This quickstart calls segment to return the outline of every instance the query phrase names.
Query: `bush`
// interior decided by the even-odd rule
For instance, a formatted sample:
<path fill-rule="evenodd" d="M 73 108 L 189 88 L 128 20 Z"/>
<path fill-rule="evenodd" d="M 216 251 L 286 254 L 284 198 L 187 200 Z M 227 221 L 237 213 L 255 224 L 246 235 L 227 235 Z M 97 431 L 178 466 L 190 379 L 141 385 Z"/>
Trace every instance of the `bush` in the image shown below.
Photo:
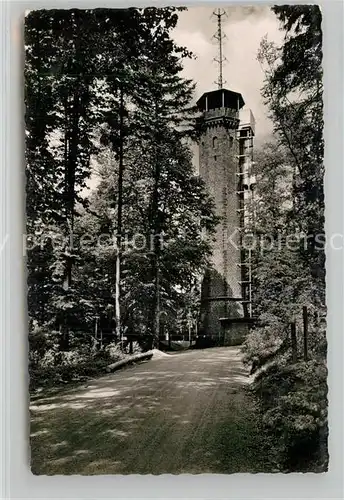
<path fill-rule="evenodd" d="M 287 334 L 285 327 L 275 316 L 269 315 L 260 316 L 260 323 L 264 325 L 255 329 L 254 329 L 247 338 L 242 348 L 243 356 L 243 362 L 247 365 L 251 365 L 252 369 L 252 373 L 262 366 L 268 361 L 272 359 L 278 353 L 279 353 L 286 342 Z"/>
<path fill-rule="evenodd" d="M 277 468 L 285 472 L 300 471 L 323 471 L 327 469 L 328 456 L 327 449 L 327 399 L 326 334 L 323 322 L 317 326 L 309 322 L 309 361 L 292 362 L 292 355 L 287 326 L 282 324 L 275 316 L 260 317 L 260 326 L 249 335 L 243 347 L 244 363 L 252 365 L 251 373 L 256 372 L 251 388 L 259 398 L 261 409 L 261 421 L 267 437 L 272 446 Z M 299 348 L 298 357 L 302 358 L 302 327 L 298 325 L 298 342 Z"/>
<path fill-rule="evenodd" d="M 290 356 L 284 355 L 267 366 L 256 376 L 252 388 L 261 397 L 262 423 L 275 449 L 274 451 L 279 468 L 285 472 L 302 471 L 326 470 L 328 457 L 327 452 L 327 372 L 325 363 L 317 360 L 304 361 L 292 364 Z"/>
<path fill-rule="evenodd" d="M 29 345 L 30 343 L 29 358 L 30 390 L 34 391 L 40 387 L 50 387 L 84 380 L 90 377 L 94 377 L 105 372 L 105 368 L 110 364 L 119 360 L 124 356 L 118 345 L 110 344 L 103 349 L 98 350 L 94 345 L 90 345 L 89 342 L 85 345 L 75 345 L 68 351 L 59 351 L 59 332 L 50 330 L 46 327 L 42 327 L 34 326 L 29 335 Z"/>

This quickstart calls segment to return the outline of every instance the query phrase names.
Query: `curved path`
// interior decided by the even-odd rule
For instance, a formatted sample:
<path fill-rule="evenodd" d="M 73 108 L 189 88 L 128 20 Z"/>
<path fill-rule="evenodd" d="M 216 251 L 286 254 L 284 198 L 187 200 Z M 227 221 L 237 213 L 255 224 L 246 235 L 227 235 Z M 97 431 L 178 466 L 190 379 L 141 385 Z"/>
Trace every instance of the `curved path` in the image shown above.
<path fill-rule="evenodd" d="M 256 425 L 257 415 L 252 399 L 247 390 L 248 376 L 241 362 L 239 348 L 230 347 L 187 352 L 164 356 L 92 381 L 87 385 L 62 392 L 52 397 L 33 401 L 31 407 L 31 439 L 32 471 L 36 474 L 100 474 L 223 473 L 264 471 L 264 456 L 262 439 Z"/>

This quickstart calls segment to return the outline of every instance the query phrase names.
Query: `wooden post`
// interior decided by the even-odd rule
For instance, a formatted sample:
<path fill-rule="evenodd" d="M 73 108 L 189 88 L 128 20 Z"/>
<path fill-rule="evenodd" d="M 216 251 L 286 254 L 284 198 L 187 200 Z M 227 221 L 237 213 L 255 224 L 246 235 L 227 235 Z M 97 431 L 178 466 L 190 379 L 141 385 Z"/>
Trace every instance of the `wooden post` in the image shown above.
<path fill-rule="evenodd" d="M 304 360 L 307 361 L 308 359 L 308 313 L 307 306 L 304 306 L 303 309 L 303 323 L 304 343 Z"/>
<path fill-rule="evenodd" d="M 133 340 L 131 336 L 130 341 L 130 354 L 133 354 Z"/>
<path fill-rule="evenodd" d="M 294 322 L 292 323 L 291 324 L 291 337 L 292 355 L 292 362 L 295 363 L 297 362 L 297 347 L 296 328 L 296 323 Z"/>

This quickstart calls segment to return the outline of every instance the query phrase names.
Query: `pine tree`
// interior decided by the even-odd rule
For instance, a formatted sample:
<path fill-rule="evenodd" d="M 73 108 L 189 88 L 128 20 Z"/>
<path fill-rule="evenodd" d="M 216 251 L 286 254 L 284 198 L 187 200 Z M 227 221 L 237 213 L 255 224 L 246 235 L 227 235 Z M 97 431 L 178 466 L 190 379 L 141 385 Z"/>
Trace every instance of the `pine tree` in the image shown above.
<path fill-rule="evenodd" d="M 151 172 L 153 158 L 144 143 L 138 143 L 127 157 L 123 187 L 124 196 L 123 213 L 123 242 L 121 268 L 122 272 L 121 287 L 122 293 L 121 310 L 124 327 L 129 325 L 133 332 L 152 335 L 152 311 L 155 299 L 155 284 L 151 269 L 151 254 L 156 240 L 159 245 L 160 269 L 159 289 L 161 309 L 170 319 L 186 303 L 190 285 L 207 264 L 210 253 L 208 242 L 202 240 L 202 228 L 206 227 L 211 231 L 215 223 L 212 203 L 207 194 L 203 182 L 194 175 L 189 148 L 181 145 L 177 157 L 175 142 L 165 144 L 166 150 L 164 158 L 161 157 L 162 179 L 159 191 L 159 208 L 162 242 L 156 232 L 152 234 L 149 216 L 151 209 L 151 194 L 155 181 L 146 175 Z M 110 262 L 114 263 L 116 258 L 116 249 L 111 242 L 116 241 L 116 215 L 117 173 L 118 165 L 112 157 L 113 162 L 103 165 L 104 174 L 90 205 L 92 212 L 97 212 L 95 234 L 108 234 L 106 249 L 95 249 L 96 259 L 103 264 L 95 266 L 106 270 L 106 277 L 99 275 L 99 282 L 107 282 L 110 290 L 114 283 L 114 275 L 109 266 Z"/>
<path fill-rule="evenodd" d="M 261 235 L 272 237 L 273 248 L 263 251 L 263 244 L 257 248 L 254 273 L 256 310 L 261 314 L 259 327 L 249 336 L 245 348 L 247 360 L 253 362 L 253 370 L 260 368 L 255 378 L 255 387 L 261 399 L 263 422 L 271 437 L 279 468 L 284 471 L 326 470 L 327 464 L 326 440 L 327 435 L 326 382 L 326 332 L 317 319 L 324 314 L 324 248 L 316 244 L 324 233 L 322 102 L 322 89 L 321 14 L 318 6 L 273 6 L 285 35 L 281 48 L 269 42 L 266 36 L 262 41 L 258 57 L 266 76 L 262 94 L 273 122 L 276 145 L 273 150 L 266 148 L 257 165 L 260 204 L 257 208 L 257 228 Z M 301 354 L 302 338 L 302 306 L 308 307 L 311 346 L 306 360 Z M 295 323 L 299 349 L 292 352 L 289 337 L 290 322 Z M 287 182 L 283 171 L 290 174 Z M 295 238 L 291 245 L 289 237 Z"/>
<path fill-rule="evenodd" d="M 324 250 L 316 242 L 324 235 L 323 154 L 323 146 L 322 52 L 321 12 L 319 6 L 274 6 L 273 10 L 281 22 L 281 28 L 285 33 L 285 41 L 280 49 L 265 38 L 262 42 L 258 57 L 264 68 L 266 80 L 262 93 L 270 112 L 276 134 L 281 145 L 288 150 L 290 161 L 295 170 L 295 178 L 293 190 L 295 217 L 299 230 L 305 233 L 306 245 L 302 242 L 304 262 L 309 264 L 311 274 L 317 282 L 319 303 L 324 301 Z"/>
<path fill-rule="evenodd" d="M 191 103 L 194 85 L 180 76 L 183 58 L 192 56 L 186 48 L 177 46 L 170 35 L 178 20 L 178 8 L 147 9 L 44 11 L 31 12 L 26 18 L 26 95 L 28 232 L 43 243 L 28 251 L 30 313 L 60 340 L 60 349 L 65 350 L 84 340 L 88 346 L 96 326 L 111 333 L 115 326 L 120 337 L 129 329 L 149 336 L 157 347 L 160 333 L 160 316 L 172 320 L 197 292 L 191 290 L 209 256 L 209 246 L 202 238 L 202 228 L 212 229 L 215 223 L 212 204 L 200 179 L 194 175 L 188 140 L 194 133 L 194 118 Z M 103 156 L 108 156 L 107 164 L 101 166 L 100 183 L 92 195 L 84 191 L 97 159 Z M 140 233 L 147 241 L 144 251 L 136 251 L 126 244 Z M 80 248 L 79 242 L 87 233 L 94 239 L 94 247 Z M 99 234 L 109 233 L 109 245 L 97 245 Z M 160 245 L 160 236 L 164 238 L 165 245 Z"/>

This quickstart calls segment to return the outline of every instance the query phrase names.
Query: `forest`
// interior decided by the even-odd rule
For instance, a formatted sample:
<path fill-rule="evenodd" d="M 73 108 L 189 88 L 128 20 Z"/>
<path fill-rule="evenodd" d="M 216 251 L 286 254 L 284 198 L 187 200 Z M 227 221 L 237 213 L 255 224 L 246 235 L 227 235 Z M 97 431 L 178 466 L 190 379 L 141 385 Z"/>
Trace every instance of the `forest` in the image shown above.
<path fill-rule="evenodd" d="M 213 200 L 193 166 L 193 146 L 198 139 L 195 103 L 195 83 L 181 76 L 185 59 L 196 57 L 186 47 L 178 46 L 171 35 L 184 8 L 151 8 L 140 9 L 44 10 L 29 12 L 25 21 L 26 212 L 27 216 L 26 255 L 28 291 L 30 389 L 58 386 L 102 374 L 105 366 L 129 354 L 159 347 L 160 337 L 197 331 L 200 302 L 200 282 L 211 258 L 211 239 L 217 224 Z M 317 6 L 272 6 L 284 33 L 283 45 L 277 46 L 264 37 L 256 53 L 266 79 L 261 94 L 274 127 L 273 135 L 255 154 L 258 195 L 254 203 L 255 223 L 251 230 L 259 243 L 254 250 L 253 309 L 257 321 L 243 346 L 244 359 L 254 376 L 252 390 L 259 403 L 262 427 L 273 443 L 274 459 L 280 471 L 327 469 L 327 403 L 324 203 L 322 49 L 321 12 Z M 305 354 L 303 342 L 304 308 L 307 308 L 308 347 Z M 267 251 L 263 242 L 267 234 L 271 242 L 283 242 Z M 295 332 L 294 349 L 290 344 L 291 324 Z M 284 244 L 294 235 L 294 245 Z M 130 334 L 135 341 L 129 345 Z"/>

